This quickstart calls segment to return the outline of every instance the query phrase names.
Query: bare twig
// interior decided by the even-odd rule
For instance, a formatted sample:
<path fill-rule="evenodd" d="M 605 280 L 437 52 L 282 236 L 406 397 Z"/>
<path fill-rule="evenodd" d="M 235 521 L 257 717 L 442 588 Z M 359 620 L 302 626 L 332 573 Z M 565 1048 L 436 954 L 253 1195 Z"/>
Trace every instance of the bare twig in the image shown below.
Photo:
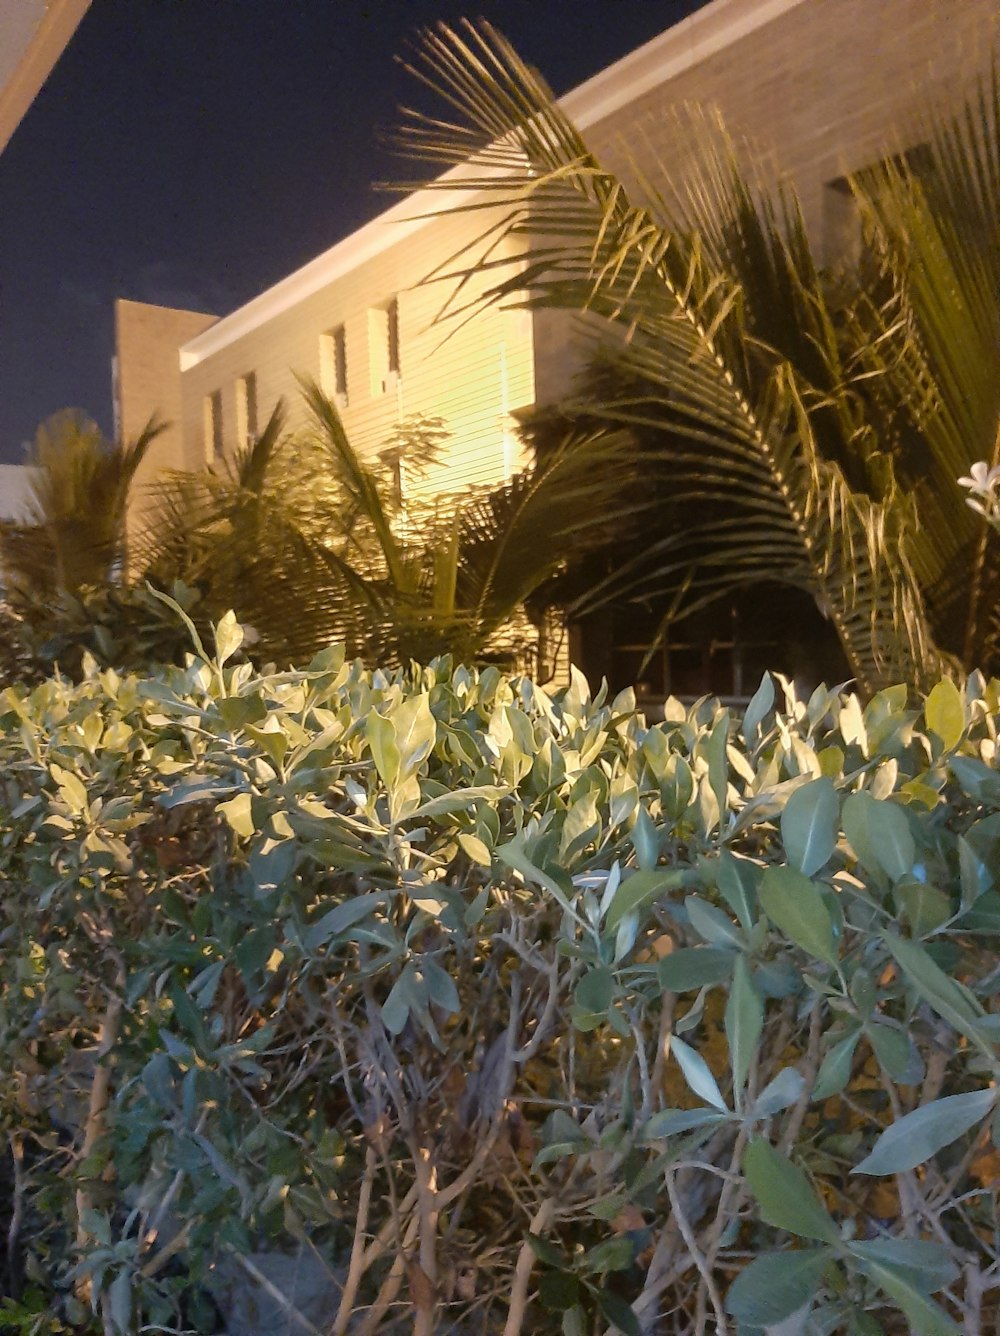
<path fill-rule="evenodd" d="M 535 1255 L 529 1241 L 525 1240 L 521 1247 L 515 1269 L 503 1336 L 519 1336 L 522 1331 Z M 555 1205 L 554 1198 L 544 1199 L 531 1221 L 528 1233 L 539 1236 L 550 1222 L 554 1214 Z"/>

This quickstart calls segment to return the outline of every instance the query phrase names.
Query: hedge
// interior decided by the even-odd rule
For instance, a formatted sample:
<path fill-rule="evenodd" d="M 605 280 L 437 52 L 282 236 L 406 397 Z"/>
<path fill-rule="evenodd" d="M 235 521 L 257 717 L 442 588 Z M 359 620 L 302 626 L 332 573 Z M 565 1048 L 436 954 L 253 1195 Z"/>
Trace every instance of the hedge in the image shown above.
<path fill-rule="evenodd" d="M 916 709 L 901 685 L 867 702 L 837 687 L 798 700 L 788 681 L 767 676 L 742 716 L 709 699 L 647 722 L 630 692 L 592 695 L 578 673 L 563 691 L 442 661 L 401 672 L 369 672 L 333 647 L 302 671 L 264 674 L 231 662 L 242 633 L 230 615 L 184 667 L 129 677 L 88 664 L 78 686 L 57 678 L 1 696 L 0 1111 L 8 1144 L 4 1321 L 12 1331 L 629 1333 L 981 1332 L 998 1312 L 997 942 L 1000 931 L 1000 682 L 940 683 Z"/>

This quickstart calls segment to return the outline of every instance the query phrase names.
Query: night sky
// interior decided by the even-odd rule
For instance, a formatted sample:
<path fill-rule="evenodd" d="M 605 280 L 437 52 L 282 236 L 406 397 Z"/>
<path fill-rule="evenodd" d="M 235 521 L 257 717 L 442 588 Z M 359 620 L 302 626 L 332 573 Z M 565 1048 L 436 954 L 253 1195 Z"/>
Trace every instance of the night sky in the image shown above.
<path fill-rule="evenodd" d="M 412 178 L 418 167 L 398 160 L 384 144 L 400 103 L 428 99 L 393 59 L 424 24 L 483 14 L 502 30 L 561 94 L 697 9 L 702 0 L 346 0 L 93 0 L 93 6 L 0 159 L 0 462 L 18 462 L 39 421 L 62 406 L 82 407 L 111 431 L 110 363 L 113 347 L 113 301 L 121 297 L 226 314 L 393 203 L 371 183 Z"/>

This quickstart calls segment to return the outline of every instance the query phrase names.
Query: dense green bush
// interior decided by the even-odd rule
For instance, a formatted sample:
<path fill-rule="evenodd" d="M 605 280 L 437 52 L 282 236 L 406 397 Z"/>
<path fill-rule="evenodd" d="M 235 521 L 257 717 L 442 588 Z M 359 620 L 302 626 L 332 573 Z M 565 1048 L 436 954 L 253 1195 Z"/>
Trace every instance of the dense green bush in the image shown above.
<path fill-rule="evenodd" d="M 996 1071 L 1000 844 L 999 683 L 940 684 L 917 713 L 900 687 L 869 701 L 821 688 L 805 703 L 767 678 L 741 719 L 708 700 L 647 724 L 627 692 L 610 702 L 577 679 L 563 692 L 442 662 L 397 673 L 368 672 L 331 649 L 304 671 L 261 676 L 232 663 L 240 628 L 224 619 L 214 653 L 145 679 L 92 669 L 77 687 L 57 679 L 2 695 L 1 1115 L 8 1144 L 5 1277 L 11 1330 L 412 1332 L 938 1332 L 983 1330 L 995 1320 L 998 1267 Z"/>
<path fill-rule="evenodd" d="M 55 673 L 77 680 L 82 675 L 84 659 L 125 670 L 149 672 L 154 664 L 183 663 L 191 644 L 189 634 L 172 609 L 177 601 L 190 616 L 195 616 L 207 627 L 209 623 L 197 591 L 175 581 L 171 587 L 172 598 L 167 602 L 149 586 L 117 586 L 109 583 L 41 597 L 29 606 L 23 603 L 19 611 L 5 606 L 0 609 L 0 685 L 22 682 L 36 684 Z"/>

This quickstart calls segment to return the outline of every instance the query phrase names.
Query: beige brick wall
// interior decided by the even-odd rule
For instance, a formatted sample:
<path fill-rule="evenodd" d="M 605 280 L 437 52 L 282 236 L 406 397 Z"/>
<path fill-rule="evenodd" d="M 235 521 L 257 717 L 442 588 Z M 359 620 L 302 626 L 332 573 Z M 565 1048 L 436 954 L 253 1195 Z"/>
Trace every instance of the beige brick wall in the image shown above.
<path fill-rule="evenodd" d="M 327 330 L 346 327 L 347 403 L 341 410 L 350 439 L 363 451 L 384 444 L 398 422 L 417 413 L 443 418 L 450 435 L 444 468 L 427 483 L 435 491 L 499 481 L 518 461 L 509 414 L 534 400 L 530 318 L 522 313 L 491 310 L 469 323 L 434 324 L 446 286 L 418 286 L 420 279 L 467 244 L 484 224 L 480 213 L 472 223 L 467 217 L 446 217 L 413 234 L 215 352 L 201 358 L 183 374 L 183 423 L 186 466 L 199 467 L 207 458 L 204 424 L 205 397 L 219 390 L 222 396 L 223 436 L 227 453 L 237 444 L 237 382 L 251 371 L 256 375 L 259 423 L 264 424 L 280 397 L 285 401 L 293 427 L 303 419 L 297 375 L 320 380 L 320 338 Z M 373 346 L 378 324 L 370 314 L 394 297 L 398 297 L 401 356 L 400 377 L 383 392 L 377 363 L 381 350 Z M 466 300 L 486 284 L 484 278 L 470 285 Z M 196 341 L 186 356 L 198 356 Z"/>
<path fill-rule="evenodd" d="M 587 130 L 586 137 L 601 157 L 626 172 L 629 160 L 636 160 L 647 174 L 682 178 L 687 154 L 671 114 L 689 104 L 719 108 L 730 131 L 754 143 L 770 166 L 790 175 L 800 192 L 807 221 L 818 242 L 823 240 L 826 183 L 919 139 L 916 123 L 931 108 L 956 109 L 990 67 L 991 53 L 1000 51 L 1000 7 L 995 0 L 806 0 Z"/>
<path fill-rule="evenodd" d="M 116 355 L 116 407 L 119 433 L 126 442 L 138 437 L 154 413 L 168 423 L 167 429 L 155 440 L 137 474 L 129 514 L 130 538 L 140 529 L 149 504 L 148 485 L 160 470 L 187 466 L 183 445 L 181 379 L 179 364 L 179 346 L 215 322 L 216 316 L 118 299 L 115 305 Z"/>
<path fill-rule="evenodd" d="M 668 199 L 695 162 L 690 112 L 719 111 L 746 165 L 754 165 L 767 180 L 792 179 L 821 263 L 834 261 L 845 244 L 845 197 L 829 183 L 921 141 L 920 118 L 935 109 L 956 110 L 989 70 L 992 53 L 1000 54 L 1000 4 L 995 0 L 805 0 L 587 128 L 583 136 L 600 161 L 631 183 L 644 178 Z M 581 365 L 580 342 L 566 322 L 547 316 L 536 337 L 536 378 L 542 393 L 563 394 Z M 706 29 L 741 17 L 743 0 L 703 11 L 695 17 Z"/>

